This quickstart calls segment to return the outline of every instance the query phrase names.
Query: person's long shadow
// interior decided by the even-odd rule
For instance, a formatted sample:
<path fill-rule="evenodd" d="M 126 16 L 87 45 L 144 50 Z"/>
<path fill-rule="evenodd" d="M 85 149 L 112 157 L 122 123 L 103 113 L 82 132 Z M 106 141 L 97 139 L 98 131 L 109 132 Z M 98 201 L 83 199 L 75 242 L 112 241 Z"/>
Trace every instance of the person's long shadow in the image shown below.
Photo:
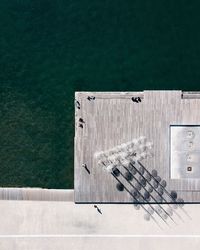
<path fill-rule="evenodd" d="M 100 208 L 96 205 L 94 205 L 94 208 L 96 208 L 98 213 L 102 214 L 102 212 Z"/>

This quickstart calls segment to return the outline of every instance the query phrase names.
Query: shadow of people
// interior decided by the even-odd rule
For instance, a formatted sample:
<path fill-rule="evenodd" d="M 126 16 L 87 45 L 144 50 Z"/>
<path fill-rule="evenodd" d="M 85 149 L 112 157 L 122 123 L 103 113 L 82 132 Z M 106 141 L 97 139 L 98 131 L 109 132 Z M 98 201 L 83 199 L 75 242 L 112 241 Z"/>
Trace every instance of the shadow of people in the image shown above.
<path fill-rule="evenodd" d="M 100 208 L 96 205 L 94 205 L 94 208 L 96 208 L 98 212 L 98 213 L 102 214 L 102 212 Z"/>
<path fill-rule="evenodd" d="M 89 175 L 90 173 L 90 171 L 85 163 L 84 165 L 83 163 L 82 168 L 83 166 L 88 173 Z"/>

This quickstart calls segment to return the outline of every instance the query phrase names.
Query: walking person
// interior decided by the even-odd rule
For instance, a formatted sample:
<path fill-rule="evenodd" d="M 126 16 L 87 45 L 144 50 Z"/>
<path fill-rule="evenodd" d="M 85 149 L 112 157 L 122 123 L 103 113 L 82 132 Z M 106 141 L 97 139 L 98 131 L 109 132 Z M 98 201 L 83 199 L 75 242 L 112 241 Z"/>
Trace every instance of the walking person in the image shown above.
<path fill-rule="evenodd" d="M 95 207 L 99 213 L 102 214 L 101 209 L 96 205 L 94 205 L 94 209 Z"/>

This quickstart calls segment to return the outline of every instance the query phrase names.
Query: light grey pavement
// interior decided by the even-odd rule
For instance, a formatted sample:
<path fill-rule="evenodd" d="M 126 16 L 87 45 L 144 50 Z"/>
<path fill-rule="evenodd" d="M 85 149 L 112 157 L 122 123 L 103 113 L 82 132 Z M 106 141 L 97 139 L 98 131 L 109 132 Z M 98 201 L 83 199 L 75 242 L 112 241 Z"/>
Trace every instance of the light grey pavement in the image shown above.
<path fill-rule="evenodd" d="M 200 205 L 184 205 L 184 211 L 178 209 L 177 211 L 182 220 L 176 215 L 172 216 L 177 224 L 176 226 L 172 221 L 168 220 L 169 226 L 158 219 L 159 224 L 162 226 L 162 230 L 152 221 L 146 222 L 143 218 L 144 214 L 144 210 L 135 210 L 133 205 L 117 205 L 105 204 L 97 205 L 102 209 L 102 214 L 99 214 L 92 204 L 83 205 L 75 204 L 71 201 L 67 202 L 33 201 L 0 201 L 0 250 L 21 249 L 19 250 L 62 249 L 77 250 L 81 249 L 85 250 L 96 249 L 125 249 L 131 247 L 131 249 L 169 249 L 170 246 L 173 249 L 197 249 L 200 242 Z M 189 217 L 185 214 L 188 213 Z"/>
<path fill-rule="evenodd" d="M 135 210 L 133 205 L 101 205 L 97 205 L 102 209 L 102 214 L 98 213 L 92 204 L 83 205 L 75 204 L 71 202 L 19 201 L 0 201 L 0 235 L 50 235 L 60 234 L 79 235 L 111 235 L 115 234 L 120 235 L 143 235 L 156 234 L 160 235 L 167 234 L 181 234 L 185 235 L 190 234 L 200 234 L 200 218 L 199 213 L 200 209 L 200 205 L 188 205 L 183 209 L 190 215 L 192 219 L 185 215 L 183 211 L 176 210 L 185 222 L 181 221 L 178 216 L 174 215 L 173 218 L 177 224 L 176 226 L 172 221 L 168 220 L 169 226 L 167 226 L 158 216 L 158 222 L 162 228 L 161 230 L 153 220 L 148 222 L 143 219 L 144 214 L 144 210 Z"/>
<path fill-rule="evenodd" d="M 28 238 L 12 239 L 0 239 L 0 250 L 9 250 L 11 249 L 18 250 L 127 250 L 154 250 L 158 249 L 165 250 L 188 250 L 199 249 L 200 240 L 196 238 L 162 238 L 115 238 L 85 238 L 80 238 L 37 238 L 32 239 Z"/>

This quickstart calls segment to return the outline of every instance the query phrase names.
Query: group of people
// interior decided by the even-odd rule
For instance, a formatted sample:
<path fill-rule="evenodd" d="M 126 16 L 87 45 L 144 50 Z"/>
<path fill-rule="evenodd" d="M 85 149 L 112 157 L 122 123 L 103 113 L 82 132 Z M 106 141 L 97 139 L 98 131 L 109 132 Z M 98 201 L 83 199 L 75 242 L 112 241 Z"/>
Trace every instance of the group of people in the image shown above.
<path fill-rule="evenodd" d="M 137 103 L 141 102 L 141 98 L 139 97 L 132 97 L 132 99 L 131 97 L 132 101 Z"/>

